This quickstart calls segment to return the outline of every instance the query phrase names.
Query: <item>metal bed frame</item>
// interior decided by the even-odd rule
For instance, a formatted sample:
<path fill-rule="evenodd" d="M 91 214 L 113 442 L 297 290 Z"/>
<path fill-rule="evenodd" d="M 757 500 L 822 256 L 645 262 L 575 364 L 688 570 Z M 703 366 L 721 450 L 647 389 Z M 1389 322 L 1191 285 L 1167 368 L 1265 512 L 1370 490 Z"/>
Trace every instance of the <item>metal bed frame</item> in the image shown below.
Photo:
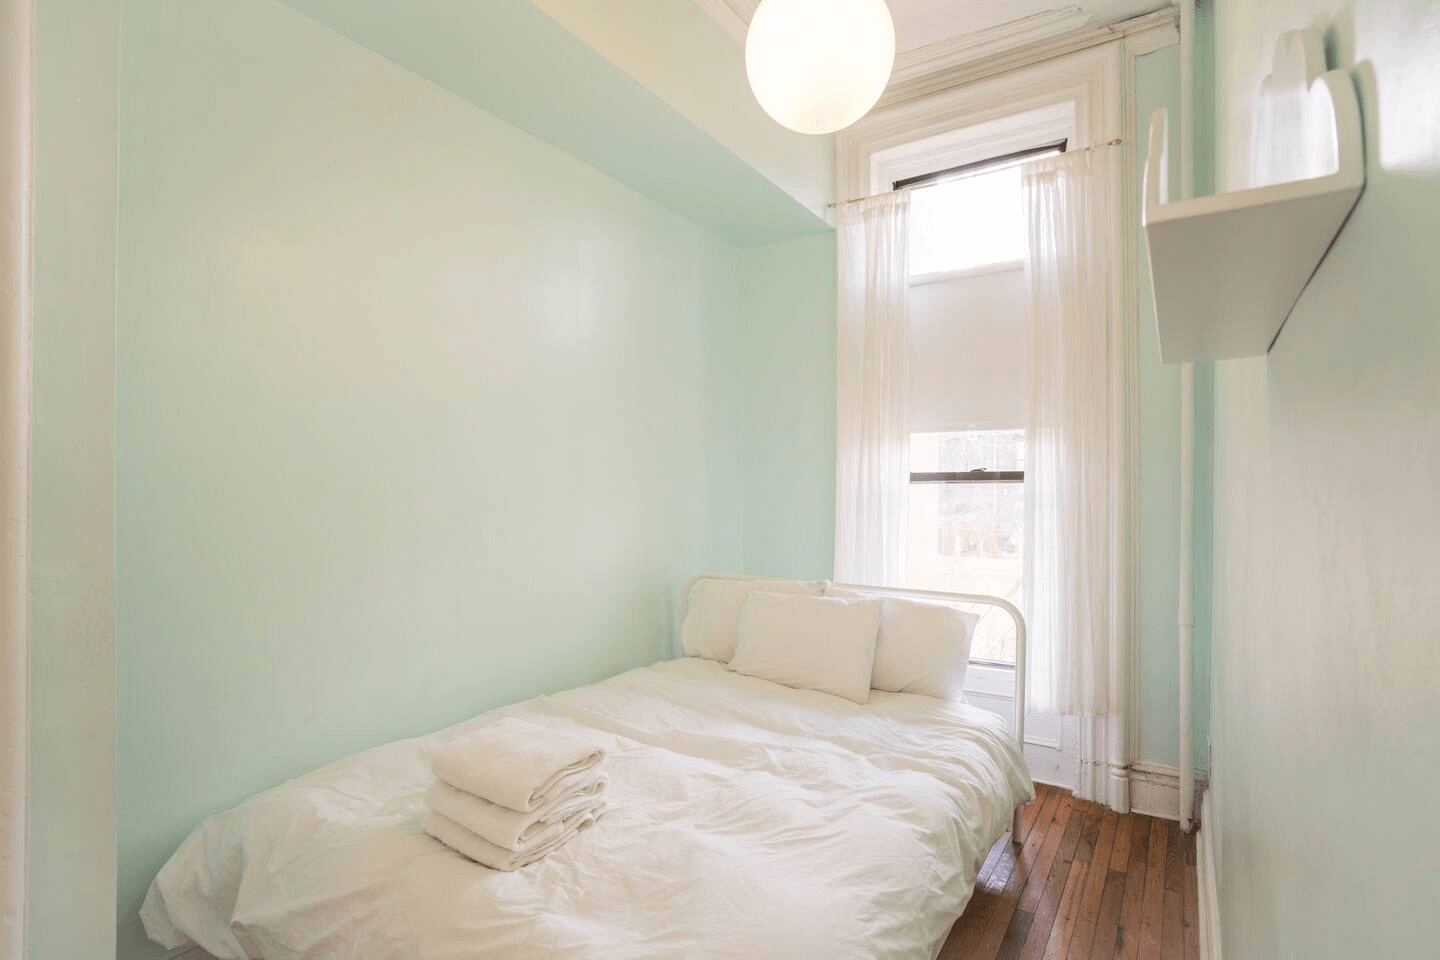
<path fill-rule="evenodd" d="M 977 603 L 996 607 L 1008 614 L 1015 623 L 1016 634 L 1014 738 L 1022 759 L 1024 759 L 1026 687 L 1026 627 L 1023 615 L 1015 605 L 1003 598 L 992 595 L 896 588 L 826 581 L 830 585 L 840 589 L 878 596 L 888 596 L 955 603 Z M 682 621 L 688 611 L 689 599 L 694 586 L 699 580 L 710 579 L 764 582 L 795 582 L 780 578 L 720 573 L 702 573 L 691 578 L 685 586 L 682 601 Z M 1022 805 L 1016 807 L 1012 817 L 1011 840 L 1015 843 L 1020 842 Z"/>

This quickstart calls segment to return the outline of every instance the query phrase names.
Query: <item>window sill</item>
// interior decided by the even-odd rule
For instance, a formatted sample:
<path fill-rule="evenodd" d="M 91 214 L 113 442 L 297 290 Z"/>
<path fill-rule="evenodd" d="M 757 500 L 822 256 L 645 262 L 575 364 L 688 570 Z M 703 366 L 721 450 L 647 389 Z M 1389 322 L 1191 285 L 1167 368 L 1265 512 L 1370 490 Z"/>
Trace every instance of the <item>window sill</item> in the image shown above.
<path fill-rule="evenodd" d="M 1009 700 L 1013 700 L 1015 695 L 1015 670 L 1013 666 L 972 662 L 967 670 L 964 688 L 964 693 Z"/>

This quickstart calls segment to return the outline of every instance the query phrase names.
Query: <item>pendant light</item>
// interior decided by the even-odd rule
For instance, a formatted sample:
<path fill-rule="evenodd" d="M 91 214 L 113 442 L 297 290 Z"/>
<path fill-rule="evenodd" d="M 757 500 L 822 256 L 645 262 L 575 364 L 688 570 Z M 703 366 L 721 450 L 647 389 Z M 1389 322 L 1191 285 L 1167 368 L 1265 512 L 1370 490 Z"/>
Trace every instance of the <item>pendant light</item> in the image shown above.
<path fill-rule="evenodd" d="M 752 91 L 763 110 L 783 126 L 803 134 L 829 134 L 855 123 L 875 105 L 888 83 L 894 61 L 895 39 L 893 22 L 885 0 L 762 0 L 751 19 L 746 41 L 746 69 Z"/>

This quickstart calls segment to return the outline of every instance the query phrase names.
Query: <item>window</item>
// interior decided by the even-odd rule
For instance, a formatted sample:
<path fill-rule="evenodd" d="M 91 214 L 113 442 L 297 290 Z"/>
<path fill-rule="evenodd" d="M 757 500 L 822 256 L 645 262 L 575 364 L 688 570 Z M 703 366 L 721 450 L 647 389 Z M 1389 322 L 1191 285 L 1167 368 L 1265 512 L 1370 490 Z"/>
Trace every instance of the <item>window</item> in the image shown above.
<path fill-rule="evenodd" d="M 955 126 L 869 152 L 856 170 L 871 190 L 910 189 L 908 364 L 908 409 L 911 468 L 904 583 L 912 588 L 998 595 L 1021 606 L 1025 542 L 1025 423 L 1027 418 L 1030 308 L 1024 265 L 1030 253 L 1021 174 L 1023 163 L 1063 152 L 1079 133 L 1075 100 L 1066 98 L 1022 112 Z M 1015 663 L 1015 628 L 1008 615 L 985 606 L 975 632 L 971 660 L 1003 668 Z"/>
<path fill-rule="evenodd" d="M 1025 435 L 1023 429 L 912 433 L 910 440 L 911 468 L 907 578 L 910 587 L 994 594 L 1019 605 L 1023 576 Z M 994 608 L 986 608 L 973 639 L 971 660 L 1008 664 L 1014 663 L 1015 634 L 1011 618 Z"/>
<path fill-rule="evenodd" d="M 1020 166 L 1024 161 L 1064 151 L 1063 141 L 896 182 L 896 187 L 911 187 L 909 271 L 912 277 L 951 273 L 999 263 L 1024 261 L 1028 251 L 1021 187 Z"/>
<path fill-rule="evenodd" d="M 1110 43 L 931 95 L 924 110 L 878 110 L 836 135 L 836 195 L 863 196 L 893 189 L 895 182 L 1065 139 L 1071 145 L 1102 142 L 1115 136 L 1122 124 L 1123 59 Z M 966 270 L 961 255 L 924 260 L 920 254 L 912 264 L 910 335 L 911 384 L 909 429 L 916 452 L 915 469 L 921 471 L 920 448 L 931 446 L 939 470 L 939 441 L 913 435 L 1020 429 L 1028 416 L 1028 295 L 1012 307 L 1011 294 L 1026 291 L 1023 269 L 1006 269 L 988 253 L 989 264 Z M 911 550 L 928 543 L 935 564 L 928 572 L 914 560 L 916 587 L 926 582 L 954 590 L 971 591 L 973 584 L 937 582 L 935 570 L 940 564 L 939 483 L 912 485 Z M 967 694 L 978 704 L 1008 714 L 1002 701 L 1014 693 L 1004 662 L 1010 660 L 1013 640 L 996 654 L 991 623 L 981 623 L 974 656 L 997 661 L 1002 666 L 976 665 L 967 673 Z M 1079 761 L 1073 736 L 1057 715 L 1030 715 L 1026 756 L 1054 770 L 1073 770 Z M 1016 583 L 1031 536 L 1020 544 L 1020 561 L 977 558 L 972 563 L 1012 564 Z M 912 223 L 925 215 L 925 189 L 910 192 Z M 918 533 L 922 498 L 934 498 L 929 529 Z M 1015 113 L 1005 112 L 1009 103 L 1025 105 Z M 1034 463 L 1027 463 L 1027 475 L 1034 475 Z"/>
<path fill-rule="evenodd" d="M 910 587 L 998 595 L 1020 605 L 1023 585 L 1025 432 L 1028 299 L 1020 265 L 1029 254 L 1019 167 L 1024 161 L 1064 151 L 1064 140 L 1026 147 L 1004 155 L 898 181 L 899 186 L 923 184 L 911 196 L 910 437 L 911 466 L 906 581 Z M 995 608 L 982 608 L 972 647 L 972 660 L 1007 666 L 1015 661 L 1014 621 Z"/>

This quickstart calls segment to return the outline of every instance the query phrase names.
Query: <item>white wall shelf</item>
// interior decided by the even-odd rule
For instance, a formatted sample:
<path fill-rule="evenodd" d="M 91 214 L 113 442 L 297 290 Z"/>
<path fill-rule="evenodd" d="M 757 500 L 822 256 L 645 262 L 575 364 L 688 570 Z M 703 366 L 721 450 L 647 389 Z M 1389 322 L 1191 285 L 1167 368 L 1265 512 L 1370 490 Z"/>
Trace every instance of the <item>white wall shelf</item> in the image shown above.
<path fill-rule="evenodd" d="M 1264 79 L 1251 147 L 1253 189 L 1170 202 L 1167 195 L 1167 119 L 1164 109 L 1152 114 L 1144 181 L 1143 216 L 1152 277 L 1162 360 L 1166 363 L 1259 356 L 1266 354 L 1357 202 L 1366 181 L 1359 103 L 1350 75 L 1342 70 L 1325 71 L 1323 37 L 1316 29 L 1284 33 L 1277 42 L 1272 73 Z"/>

